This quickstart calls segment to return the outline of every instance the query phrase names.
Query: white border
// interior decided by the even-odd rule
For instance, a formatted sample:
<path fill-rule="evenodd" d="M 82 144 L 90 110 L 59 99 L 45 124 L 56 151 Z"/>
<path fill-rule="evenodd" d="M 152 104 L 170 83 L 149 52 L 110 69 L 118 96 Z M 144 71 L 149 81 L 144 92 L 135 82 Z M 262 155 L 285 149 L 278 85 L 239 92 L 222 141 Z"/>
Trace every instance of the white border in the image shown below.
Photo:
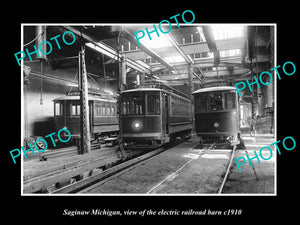
<path fill-rule="evenodd" d="M 23 193 L 23 163 L 24 157 L 21 157 L 21 196 L 160 196 L 220 196 L 277 196 L 277 151 L 275 155 L 274 178 L 274 193 L 270 194 L 248 193 L 243 194 L 239 193 L 225 194 L 129 194 L 131 193 L 125 194 L 55 194 Z M 153 23 L 142 23 L 138 24 L 132 23 L 21 23 L 21 51 L 23 51 L 23 47 L 24 26 L 35 26 L 39 25 L 54 26 L 83 26 L 81 25 L 90 26 L 147 26 L 151 25 L 152 27 Z M 215 24 L 231 25 L 258 26 L 274 26 L 274 67 L 278 66 L 277 65 L 277 23 L 202 23 L 197 23 L 185 24 L 179 23 L 180 25 L 187 26 L 207 26 Z M 23 121 L 24 113 L 24 107 L 23 72 L 23 59 L 21 62 L 21 146 L 23 146 L 24 132 L 24 119 Z M 277 142 L 277 76 L 273 75 L 276 77 L 274 85 L 274 100 L 275 104 L 274 109 L 275 113 L 274 120 L 274 138 Z M 175 23 L 171 23 L 173 27 L 173 25 L 178 25 Z"/>

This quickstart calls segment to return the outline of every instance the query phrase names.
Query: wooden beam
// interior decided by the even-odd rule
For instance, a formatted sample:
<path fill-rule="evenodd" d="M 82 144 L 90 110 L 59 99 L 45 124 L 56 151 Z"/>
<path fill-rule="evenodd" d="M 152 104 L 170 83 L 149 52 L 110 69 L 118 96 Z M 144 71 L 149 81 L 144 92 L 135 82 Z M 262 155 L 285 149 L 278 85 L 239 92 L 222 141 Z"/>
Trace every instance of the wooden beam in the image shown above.
<path fill-rule="evenodd" d="M 172 36 L 168 35 L 167 36 L 167 37 L 173 46 L 185 60 L 189 65 L 193 64 L 194 62 L 192 58 L 187 56 L 182 50 L 173 38 Z"/>
<path fill-rule="evenodd" d="M 93 38 L 78 30 L 73 27 L 69 26 L 64 26 L 64 28 L 71 31 L 76 35 L 80 37 L 84 40 L 91 43 L 92 45 L 88 46 L 93 48 L 95 48 L 93 49 L 99 48 L 103 50 L 102 52 L 107 56 L 114 59 L 115 60 L 120 61 L 121 59 L 121 55 L 114 49 L 110 46 Z M 151 70 L 147 68 L 145 68 L 141 65 L 130 59 L 127 60 L 128 66 L 138 71 L 143 73 L 147 73 L 151 72 Z"/>
<path fill-rule="evenodd" d="M 108 155 L 109 156 L 104 156 L 99 158 L 93 157 L 91 160 L 89 157 L 89 159 L 71 166 L 70 167 L 47 174 L 24 181 L 23 188 L 23 192 L 26 193 L 31 193 L 39 191 L 42 189 L 59 182 L 65 181 L 73 177 L 96 168 L 104 166 L 111 163 L 116 162 L 117 158 L 118 157 L 114 156 Z"/>
<path fill-rule="evenodd" d="M 218 49 L 213 35 L 212 30 L 210 26 L 203 26 L 202 29 L 209 48 L 212 53 L 213 51 L 214 55 L 214 64 L 217 65 L 220 63 L 220 54 Z"/>
<path fill-rule="evenodd" d="M 79 73 L 80 83 L 79 81 L 80 87 L 80 126 L 81 130 L 80 141 L 81 152 L 79 152 L 83 154 L 87 153 L 90 153 L 91 149 L 91 142 L 89 114 L 88 90 L 88 85 L 86 68 L 85 63 L 85 54 L 84 45 L 79 53 Z"/>
<path fill-rule="evenodd" d="M 134 36 L 130 31 L 125 28 L 124 27 L 123 32 L 124 36 L 127 40 L 131 42 L 136 46 L 140 48 L 142 50 L 147 54 L 158 61 L 159 62 L 171 70 L 173 70 L 173 69 L 172 65 L 162 58 L 161 56 L 151 49 L 142 44 L 138 45 L 134 44 L 136 43 L 136 40 L 132 37 Z"/>
<path fill-rule="evenodd" d="M 244 49 L 245 45 L 245 37 L 240 37 L 232 39 L 217 40 L 216 43 L 216 48 L 220 51 L 234 49 Z M 207 42 L 193 42 L 195 43 L 191 43 L 179 44 L 178 46 L 186 56 L 187 55 L 191 54 L 209 52 L 210 50 L 208 46 Z M 146 59 L 146 56 L 142 50 L 134 50 L 130 51 L 127 51 L 123 52 L 127 57 L 132 59 L 133 60 L 139 60 Z M 157 54 L 158 54 L 162 57 L 171 56 L 178 53 L 178 52 L 175 48 L 171 46 L 172 47 L 165 47 L 158 49 L 156 49 Z"/>

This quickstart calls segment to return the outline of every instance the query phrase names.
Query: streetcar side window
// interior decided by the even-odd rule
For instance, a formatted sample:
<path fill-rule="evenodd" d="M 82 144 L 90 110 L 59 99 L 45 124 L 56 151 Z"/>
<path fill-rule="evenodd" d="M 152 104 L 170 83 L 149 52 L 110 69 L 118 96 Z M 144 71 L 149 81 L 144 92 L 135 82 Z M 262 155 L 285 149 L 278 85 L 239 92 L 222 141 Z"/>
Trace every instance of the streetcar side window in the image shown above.
<path fill-rule="evenodd" d="M 100 104 L 96 103 L 94 105 L 94 112 L 95 116 L 101 116 L 101 109 Z"/>
<path fill-rule="evenodd" d="M 147 114 L 150 115 L 159 115 L 160 113 L 160 96 L 158 95 L 148 95 L 147 98 Z"/>
<path fill-rule="evenodd" d="M 112 116 L 115 116 L 116 115 L 115 110 L 115 106 L 113 104 L 111 107 L 111 112 Z"/>
<path fill-rule="evenodd" d="M 105 104 L 101 104 L 101 116 L 105 116 L 106 115 L 106 111 L 105 113 L 106 110 L 105 109 Z"/>
<path fill-rule="evenodd" d="M 174 97 L 172 96 L 170 96 L 170 100 L 171 104 L 170 113 L 172 116 L 174 113 L 174 106 L 175 108 Z"/>
<path fill-rule="evenodd" d="M 111 115 L 110 106 L 109 104 L 106 104 L 106 115 L 109 116 Z"/>

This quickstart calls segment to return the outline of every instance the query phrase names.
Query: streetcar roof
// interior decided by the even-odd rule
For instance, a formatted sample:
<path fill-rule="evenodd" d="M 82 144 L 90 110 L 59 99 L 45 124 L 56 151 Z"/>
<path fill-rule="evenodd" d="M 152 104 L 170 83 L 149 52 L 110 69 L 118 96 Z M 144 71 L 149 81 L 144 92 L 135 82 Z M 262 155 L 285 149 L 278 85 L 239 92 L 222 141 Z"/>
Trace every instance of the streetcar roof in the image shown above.
<path fill-rule="evenodd" d="M 230 90 L 236 90 L 236 88 L 235 87 L 227 86 L 220 86 L 218 87 L 213 87 L 203 88 L 193 92 L 192 94 L 200 93 L 205 92 L 217 91 Z"/>
<path fill-rule="evenodd" d="M 162 91 L 162 89 L 156 88 L 137 88 L 135 89 L 131 89 L 120 92 L 123 93 L 134 92 L 139 91 Z"/>
<path fill-rule="evenodd" d="M 72 96 L 65 96 L 59 97 L 54 99 L 53 101 L 71 100 L 80 100 L 80 96 L 76 95 Z M 97 101 L 113 102 L 117 102 L 116 101 L 115 99 L 108 99 L 92 96 L 94 95 L 89 95 L 88 98 L 88 100 Z"/>
<path fill-rule="evenodd" d="M 172 95 L 176 96 L 183 99 L 190 101 L 191 100 L 187 98 L 187 97 L 179 95 L 179 94 L 171 92 L 168 92 L 167 90 L 156 88 L 135 88 L 137 89 L 132 89 L 126 90 L 121 92 L 120 94 L 127 93 L 135 92 L 144 91 L 159 91 L 169 93 Z"/>

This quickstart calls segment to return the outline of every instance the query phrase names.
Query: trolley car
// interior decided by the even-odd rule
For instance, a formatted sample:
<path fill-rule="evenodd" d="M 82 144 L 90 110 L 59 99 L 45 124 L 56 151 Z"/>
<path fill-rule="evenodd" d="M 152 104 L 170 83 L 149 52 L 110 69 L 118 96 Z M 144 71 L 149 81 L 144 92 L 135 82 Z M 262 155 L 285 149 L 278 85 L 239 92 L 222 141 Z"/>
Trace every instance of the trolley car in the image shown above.
<path fill-rule="evenodd" d="M 188 137 L 191 135 L 192 125 L 192 114 L 191 110 L 192 104 L 188 97 L 184 94 L 170 87 L 162 85 L 149 84 L 137 87 L 136 89 L 125 90 L 120 93 L 120 137 L 126 148 L 127 147 L 135 148 L 133 147 L 155 148 L 172 141 L 179 137 Z"/>
<path fill-rule="evenodd" d="M 107 98 L 100 95 L 94 94 L 89 93 L 89 103 L 88 101 L 91 140 L 103 141 L 107 137 L 118 134 L 119 127 L 118 123 L 117 114 L 117 101 L 112 98 Z M 54 102 L 54 117 L 55 129 L 59 130 L 62 128 L 66 128 L 70 131 L 71 135 L 71 141 L 79 142 L 80 136 L 80 98 L 79 93 L 75 92 L 72 93 L 68 96 L 60 97 L 53 100 Z"/>
<path fill-rule="evenodd" d="M 213 142 L 217 143 L 230 141 L 231 145 L 239 144 L 240 126 L 239 120 L 240 118 L 239 105 L 239 101 L 236 89 L 234 87 L 226 86 L 221 86 L 217 87 L 212 87 L 200 89 L 192 93 L 194 97 L 194 105 L 195 127 L 195 131 L 200 138 L 201 143 L 209 143 Z"/>

